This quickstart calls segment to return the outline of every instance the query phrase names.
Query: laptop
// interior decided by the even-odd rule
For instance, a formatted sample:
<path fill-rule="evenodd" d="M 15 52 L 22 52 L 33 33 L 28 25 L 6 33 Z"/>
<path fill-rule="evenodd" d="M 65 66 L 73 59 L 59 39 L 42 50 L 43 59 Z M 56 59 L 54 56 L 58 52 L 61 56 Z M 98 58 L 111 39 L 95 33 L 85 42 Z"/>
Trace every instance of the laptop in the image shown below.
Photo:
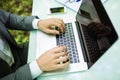
<path fill-rule="evenodd" d="M 65 33 L 64 33 L 60 35 L 49 35 L 44 33 L 40 31 L 37 32 L 37 51 L 36 58 L 37 58 L 43 53 L 47 50 L 48 50 L 58 45 L 63 45 L 67 46 L 70 57 L 70 64 L 69 66 L 59 70 L 49 72 L 45 72 L 40 76 L 46 75 L 50 75 L 67 73 L 81 71 L 85 71 L 89 69 L 92 65 L 96 63 L 99 58 L 109 49 L 118 38 L 118 36 L 110 19 L 101 1 L 102 0 L 84 0 L 84 1 L 81 5 L 75 17 L 73 17 L 73 21 L 65 21 L 66 29 Z M 107 26 L 108 29 L 107 30 L 109 29 L 109 34 L 105 35 L 99 38 L 95 36 L 97 35 L 93 32 L 94 33 L 93 35 L 91 31 L 88 27 L 89 24 L 93 22 L 96 22 L 101 23 Z M 67 15 L 65 18 L 69 18 Z M 98 28 L 93 31 L 97 32 L 96 31 Z M 92 29 L 93 30 L 94 26 Z M 99 27 L 101 27 L 100 25 Z"/>

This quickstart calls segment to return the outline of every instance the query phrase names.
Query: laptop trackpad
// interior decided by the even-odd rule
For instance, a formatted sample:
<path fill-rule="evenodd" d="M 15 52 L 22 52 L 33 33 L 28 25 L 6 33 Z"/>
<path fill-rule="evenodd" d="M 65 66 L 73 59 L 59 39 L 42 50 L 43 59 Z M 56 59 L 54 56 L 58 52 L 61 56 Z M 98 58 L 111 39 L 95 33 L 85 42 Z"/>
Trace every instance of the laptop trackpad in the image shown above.
<path fill-rule="evenodd" d="M 38 31 L 37 34 L 37 51 L 36 58 L 37 58 L 46 51 L 55 47 L 56 47 L 56 36 L 52 35 L 49 35 L 40 31 Z"/>

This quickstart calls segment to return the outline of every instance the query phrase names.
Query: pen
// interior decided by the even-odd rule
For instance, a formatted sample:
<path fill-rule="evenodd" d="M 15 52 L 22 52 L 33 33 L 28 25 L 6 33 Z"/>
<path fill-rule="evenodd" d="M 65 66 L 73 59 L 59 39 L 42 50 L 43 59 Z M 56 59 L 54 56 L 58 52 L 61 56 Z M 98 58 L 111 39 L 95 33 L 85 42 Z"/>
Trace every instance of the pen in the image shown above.
<path fill-rule="evenodd" d="M 79 2 L 81 0 L 76 0 L 76 2 Z"/>
<path fill-rule="evenodd" d="M 82 0 L 69 0 L 69 2 L 74 2 L 74 1 L 78 2 Z"/>

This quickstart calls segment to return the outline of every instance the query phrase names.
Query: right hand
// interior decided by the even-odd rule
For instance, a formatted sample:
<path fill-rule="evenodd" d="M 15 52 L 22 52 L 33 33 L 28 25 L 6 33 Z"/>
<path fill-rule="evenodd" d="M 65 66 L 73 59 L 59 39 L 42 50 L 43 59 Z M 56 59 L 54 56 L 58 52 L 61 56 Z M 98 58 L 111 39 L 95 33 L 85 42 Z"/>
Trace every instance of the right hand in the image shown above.
<path fill-rule="evenodd" d="M 54 27 L 58 27 L 60 29 L 61 33 L 64 33 L 65 31 L 65 25 L 63 20 L 59 18 L 48 18 L 50 19 L 39 20 L 38 25 L 39 29 L 44 32 L 50 34 L 57 35 L 55 34 L 59 35 L 60 33 L 60 32 L 52 28 Z"/>
<path fill-rule="evenodd" d="M 64 68 L 65 67 L 69 65 L 69 56 L 67 50 L 68 49 L 64 46 L 58 46 L 54 48 L 47 51 L 37 59 L 37 62 L 39 66 L 42 71 L 51 71 Z M 60 64 L 60 62 L 65 62 L 62 64 Z M 62 58 L 59 57 L 63 56 L 62 57 Z"/>

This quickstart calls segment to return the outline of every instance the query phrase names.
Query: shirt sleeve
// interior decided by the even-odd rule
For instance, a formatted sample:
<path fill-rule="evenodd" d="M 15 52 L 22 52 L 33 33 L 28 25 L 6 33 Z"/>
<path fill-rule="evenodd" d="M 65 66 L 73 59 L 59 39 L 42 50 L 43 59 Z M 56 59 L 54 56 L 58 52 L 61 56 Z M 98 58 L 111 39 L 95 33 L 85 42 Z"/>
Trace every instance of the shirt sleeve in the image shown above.
<path fill-rule="evenodd" d="M 37 60 L 33 61 L 29 64 L 29 65 L 32 77 L 34 79 L 37 77 L 43 72 L 38 65 L 36 61 Z"/>
<path fill-rule="evenodd" d="M 33 61 L 29 64 L 29 65 L 32 77 L 34 79 L 37 77 L 43 72 L 38 65 L 36 61 L 37 60 Z M 32 21 L 32 25 L 34 29 L 39 29 L 37 24 L 40 19 L 35 19 Z"/>
<path fill-rule="evenodd" d="M 32 21 L 32 25 L 34 29 L 39 29 L 38 25 L 37 24 L 40 19 L 35 19 Z"/>

